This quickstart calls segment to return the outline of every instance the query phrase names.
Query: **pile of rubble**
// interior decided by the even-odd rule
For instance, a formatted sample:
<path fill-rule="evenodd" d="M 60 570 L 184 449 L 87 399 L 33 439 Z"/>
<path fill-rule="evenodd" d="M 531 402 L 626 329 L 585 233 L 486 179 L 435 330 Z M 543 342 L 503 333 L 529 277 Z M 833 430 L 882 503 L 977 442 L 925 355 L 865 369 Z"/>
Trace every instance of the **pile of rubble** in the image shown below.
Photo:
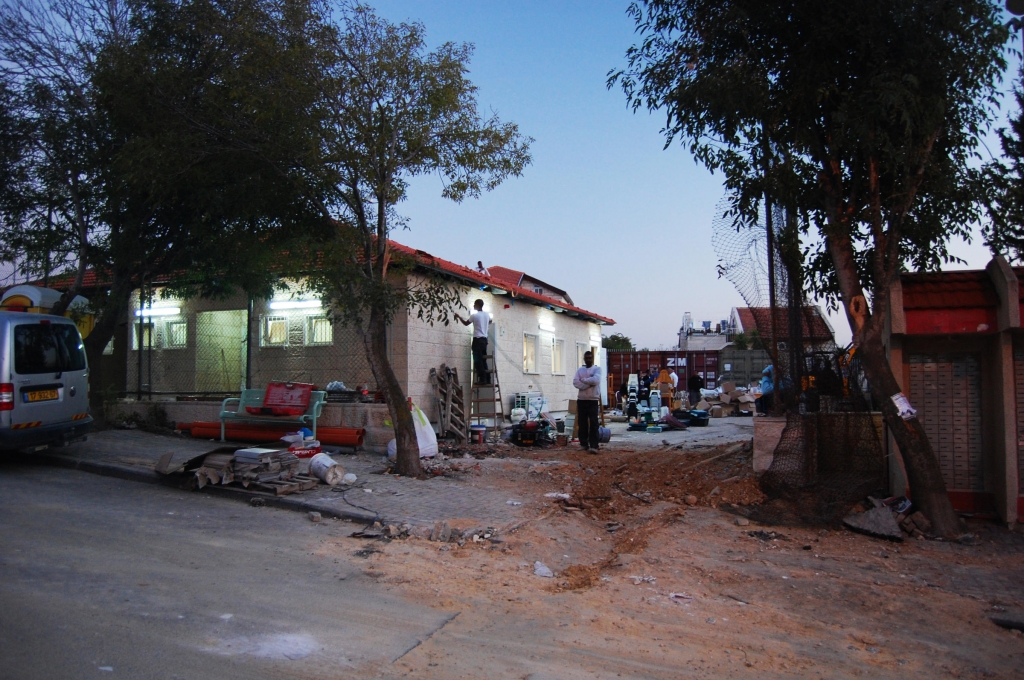
<path fill-rule="evenodd" d="M 715 390 L 701 389 L 702 398 L 697 404 L 690 406 L 699 410 L 707 410 L 712 418 L 719 418 L 729 416 L 751 416 L 755 410 L 754 403 L 756 398 L 749 388 L 738 386 L 733 381 L 725 381 Z"/>
<path fill-rule="evenodd" d="M 915 511 L 910 501 L 904 497 L 898 497 L 882 500 L 869 497 L 872 508 L 866 511 L 856 511 L 846 516 L 843 520 L 844 525 L 855 531 L 880 538 L 902 542 L 905 536 L 922 539 L 931 534 L 932 528 L 930 520 L 920 511 Z"/>

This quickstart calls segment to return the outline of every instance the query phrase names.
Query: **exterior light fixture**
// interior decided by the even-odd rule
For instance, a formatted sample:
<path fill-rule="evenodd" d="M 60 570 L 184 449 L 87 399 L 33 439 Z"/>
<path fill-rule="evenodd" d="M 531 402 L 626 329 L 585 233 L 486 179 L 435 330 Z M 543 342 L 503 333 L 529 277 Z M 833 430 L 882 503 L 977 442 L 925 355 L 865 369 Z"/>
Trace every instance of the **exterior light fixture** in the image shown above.
<path fill-rule="evenodd" d="M 595 343 L 600 344 L 602 343 L 602 337 L 590 336 L 590 340 Z"/>
<path fill-rule="evenodd" d="M 271 301 L 268 307 L 273 310 L 306 309 L 320 309 L 323 303 L 319 300 L 286 300 L 282 301 Z"/>
<path fill-rule="evenodd" d="M 505 295 L 509 292 L 502 289 L 494 287 L 491 287 L 491 288 L 490 292 L 495 295 Z"/>
<path fill-rule="evenodd" d="M 180 314 L 180 307 L 158 307 L 156 308 L 147 308 L 136 310 L 134 315 L 137 317 L 164 316 L 174 316 Z"/>
<path fill-rule="evenodd" d="M 554 326 L 547 324 L 541 323 L 537 325 L 539 329 L 545 331 L 553 333 L 555 332 Z"/>

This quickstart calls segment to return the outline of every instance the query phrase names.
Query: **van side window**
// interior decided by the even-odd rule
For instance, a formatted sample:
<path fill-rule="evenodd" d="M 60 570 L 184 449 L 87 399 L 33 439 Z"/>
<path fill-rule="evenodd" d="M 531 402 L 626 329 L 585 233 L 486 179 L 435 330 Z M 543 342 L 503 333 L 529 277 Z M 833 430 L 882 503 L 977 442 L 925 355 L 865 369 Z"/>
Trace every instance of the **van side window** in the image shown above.
<path fill-rule="evenodd" d="M 20 324 L 14 328 L 15 360 L 15 373 L 22 375 L 82 370 L 86 367 L 84 347 L 76 328 L 69 324 Z"/>

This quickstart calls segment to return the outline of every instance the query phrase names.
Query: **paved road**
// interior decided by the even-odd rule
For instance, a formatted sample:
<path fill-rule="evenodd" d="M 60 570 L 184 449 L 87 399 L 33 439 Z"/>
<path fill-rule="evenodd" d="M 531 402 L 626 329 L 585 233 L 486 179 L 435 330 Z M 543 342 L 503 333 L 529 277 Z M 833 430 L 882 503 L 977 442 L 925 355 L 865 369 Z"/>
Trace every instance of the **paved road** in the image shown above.
<path fill-rule="evenodd" d="M 450 616 L 397 599 L 363 572 L 360 558 L 354 556 L 338 561 L 317 554 L 317 547 L 354 526 L 328 521 L 317 525 L 295 512 L 245 506 L 236 501 L 65 470 L 0 461 L 0 679 L 119 677 L 137 679 L 371 677 L 388 665 L 444 625 Z"/>

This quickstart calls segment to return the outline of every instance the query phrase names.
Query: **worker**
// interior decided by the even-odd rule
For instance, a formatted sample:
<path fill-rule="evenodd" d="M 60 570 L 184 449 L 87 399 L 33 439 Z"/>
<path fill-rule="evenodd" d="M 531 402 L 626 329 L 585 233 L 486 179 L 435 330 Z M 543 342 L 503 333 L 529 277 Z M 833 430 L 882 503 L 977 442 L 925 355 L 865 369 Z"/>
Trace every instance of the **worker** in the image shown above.
<path fill-rule="evenodd" d="M 599 454 L 599 420 L 598 422 L 601 376 L 601 368 L 594 365 L 594 357 L 592 351 L 588 351 L 583 354 L 584 366 L 577 370 L 573 380 L 573 385 L 579 390 L 577 400 L 577 417 L 579 421 L 579 439 L 582 449 L 593 454 Z"/>
<path fill-rule="evenodd" d="M 755 401 L 760 403 L 756 404 L 761 415 L 766 415 L 770 414 L 773 408 L 774 398 L 774 368 L 771 363 L 763 369 L 760 383 L 761 393 L 761 397 Z"/>
<path fill-rule="evenodd" d="M 694 373 L 689 378 L 687 384 L 687 388 L 691 405 L 695 407 L 701 400 L 702 396 L 700 390 L 704 388 L 705 384 L 703 377 L 698 373 Z"/>
<path fill-rule="evenodd" d="M 647 368 L 641 376 L 640 376 L 638 388 L 638 395 L 640 400 L 643 401 L 648 399 L 653 378 L 651 374 L 650 368 Z"/>
<path fill-rule="evenodd" d="M 486 359 L 488 342 L 488 331 L 490 319 L 490 315 L 483 311 L 484 303 L 482 299 L 477 299 L 474 304 L 475 312 L 465 319 L 455 312 L 454 317 L 465 326 L 473 325 L 472 354 L 476 380 L 476 385 L 490 385 L 491 381 Z"/>
<path fill-rule="evenodd" d="M 673 392 L 674 393 L 678 391 L 678 383 L 679 379 L 677 373 L 671 368 L 669 368 L 669 376 L 671 380 L 672 384 Z"/>

